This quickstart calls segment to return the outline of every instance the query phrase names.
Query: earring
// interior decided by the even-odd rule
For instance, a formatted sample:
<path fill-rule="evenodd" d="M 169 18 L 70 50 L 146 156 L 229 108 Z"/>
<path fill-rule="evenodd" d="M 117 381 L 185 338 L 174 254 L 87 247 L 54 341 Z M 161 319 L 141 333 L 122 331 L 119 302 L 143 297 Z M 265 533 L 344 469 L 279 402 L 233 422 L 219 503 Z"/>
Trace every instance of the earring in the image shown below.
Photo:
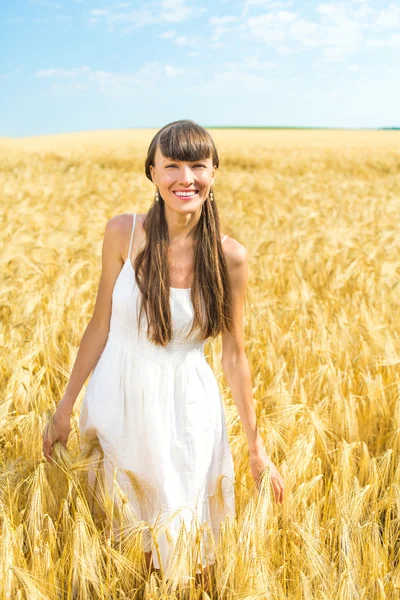
<path fill-rule="evenodd" d="M 211 190 L 209 196 L 210 197 L 210 201 L 213 202 L 214 200 L 213 192 Z"/>
<path fill-rule="evenodd" d="M 158 188 L 156 188 L 155 201 L 159 201 L 159 195 Z"/>

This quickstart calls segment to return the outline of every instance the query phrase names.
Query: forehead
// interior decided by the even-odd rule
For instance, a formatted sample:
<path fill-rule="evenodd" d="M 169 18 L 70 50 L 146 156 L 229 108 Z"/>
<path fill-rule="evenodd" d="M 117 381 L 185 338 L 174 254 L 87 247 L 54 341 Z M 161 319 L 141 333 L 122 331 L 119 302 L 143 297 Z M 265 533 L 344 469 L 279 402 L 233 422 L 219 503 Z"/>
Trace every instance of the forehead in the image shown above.
<path fill-rule="evenodd" d="M 155 154 L 155 162 L 162 164 L 168 161 L 179 162 L 197 162 L 199 159 L 191 161 L 184 161 L 177 159 L 173 159 L 164 155 L 160 149 L 158 145 Z M 210 161 L 212 160 L 211 156 L 206 159 L 202 159 L 200 160 L 206 161 L 204 162 Z"/>

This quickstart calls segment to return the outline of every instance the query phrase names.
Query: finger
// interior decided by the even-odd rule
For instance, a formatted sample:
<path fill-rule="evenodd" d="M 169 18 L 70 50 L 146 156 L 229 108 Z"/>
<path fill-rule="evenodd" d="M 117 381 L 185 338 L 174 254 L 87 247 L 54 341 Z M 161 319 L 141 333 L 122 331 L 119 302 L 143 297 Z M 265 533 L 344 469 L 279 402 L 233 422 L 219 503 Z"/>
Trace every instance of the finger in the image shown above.
<path fill-rule="evenodd" d="M 47 461 L 50 462 L 53 443 L 49 437 L 50 436 L 46 435 L 43 442 L 43 453 Z"/>
<path fill-rule="evenodd" d="M 276 483 L 276 500 L 278 503 L 282 502 L 283 496 L 283 487 L 278 483 Z"/>
<path fill-rule="evenodd" d="M 45 457 L 48 451 L 49 446 L 48 439 L 46 433 L 44 433 L 43 437 L 42 450 Z"/>
<path fill-rule="evenodd" d="M 275 502 L 278 502 L 279 498 L 279 489 L 275 482 L 275 481 L 271 484 L 273 485 L 273 489 Z"/>
<path fill-rule="evenodd" d="M 45 444 L 47 445 L 43 447 L 43 453 L 47 461 L 50 462 L 51 455 L 52 449 L 52 445 L 50 444 Z"/>

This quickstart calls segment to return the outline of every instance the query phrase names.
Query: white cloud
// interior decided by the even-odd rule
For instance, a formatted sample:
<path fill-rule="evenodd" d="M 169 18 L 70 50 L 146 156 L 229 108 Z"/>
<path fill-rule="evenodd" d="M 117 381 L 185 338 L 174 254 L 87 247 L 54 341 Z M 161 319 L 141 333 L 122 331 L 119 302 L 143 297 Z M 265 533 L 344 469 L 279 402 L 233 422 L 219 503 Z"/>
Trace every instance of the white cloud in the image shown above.
<path fill-rule="evenodd" d="M 91 86 L 96 86 L 98 91 L 104 93 L 116 94 L 126 92 L 153 88 L 162 81 L 166 83 L 172 78 L 182 75 L 187 75 L 188 71 L 185 67 L 176 67 L 168 63 L 162 63 L 158 61 L 154 61 L 144 64 L 133 73 L 122 73 L 106 71 L 92 68 L 86 65 L 71 69 L 59 68 L 40 69 L 34 75 L 39 78 L 46 78 L 54 82 L 53 89 L 60 90 L 88 89 Z"/>
<path fill-rule="evenodd" d="M 122 28 L 124 33 L 129 33 L 134 30 L 145 26 L 160 23 L 179 23 L 198 16 L 207 11 L 206 7 L 197 6 L 191 7 L 186 4 L 186 0 L 157 0 L 159 1 L 148 2 L 138 9 L 134 10 L 118 10 L 118 7 L 126 7 L 129 3 L 122 3 L 115 5 L 110 5 L 106 8 L 100 9 L 91 9 L 89 12 L 89 23 L 94 25 L 101 20 L 109 29 L 109 31 L 115 31 L 115 28 Z"/>
<path fill-rule="evenodd" d="M 317 6 L 316 10 L 319 14 L 324 15 L 331 15 L 336 13 L 336 6 L 332 4 L 321 4 Z"/>
<path fill-rule="evenodd" d="M 286 8 L 294 4 L 293 0 L 286 1 L 284 2 L 280 1 L 268 0 L 245 0 L 244 5 L 246 7 L 257 6 L 261 6 L 265 8 L 275 9 L 278 8 Z"/>
<path fill-rule="evenodd" d="M 271 10 L 286 9 L 292 7 L 294 4 L 294 0 L 281 1 L 267 0 L 245 0 L 244 4 L 242 9 L 241 18 L 243 18 L 254 10 L 254 8 L 259 9 L 259 8 Z"/>
<path fill-rule="evenodd" d="M 318 24 L 307 20 L 308 19 L 299 18 L 290 24 L 290 35 L 292 39 L 305 45 L 313 45 L 310 41 L 315 33 L 317 33 L 318 28 Z"/>
<path fill-rule="evenodd" d="M 60 9 L 63 7 L 62 4 L 49 0 L 28 0 L 28 5 L 38 6 L 52 8 Z"/>
<path fill-rule="evenodd" d="M 294 0 L 281 1 L 267 0 L 245 0 L 244 5 L 244 13 L 246 14 L 254 6 L 258 7 L 267 8 L 272 10 L 275 9 L 288 8 L 294 5 Z"/>
<path fill-rule="evenodd" d="M 283 41 L 287 39 L 285 27 L 296 19 L 296 14 L 286 11 L 280 11 L 276 13 L 269 13 L 255 17 L 249 17 L 243 27 L 249 33 L 251 37 L 267 42 Z"/>
<path fill-rule="evenodd" d="M 400 5 L 390 4 L 389 6 L 380 10 L 377 16 L 374 20 L 374 28 L 379 31 L 389 29 L 396 29 L 400 28 Z"/>
<path fill-rule="evenodd" d="M 266 64 L 264 69 L 260 69 L 257 58 L 249 57 L 239 62 L 235 61 L 225 62 L 216 66 L 215 70 L 202 80 L 201 90 L 203 94 L 223 94 L 226 98 L 226 95 L 232 93 L 236 96 L 242 93 L 246 95 L 247 103 L 249 100 L 249 94 L 255 94 L 259 97 L 264 97 L 264 95 L 275 91 L 277 83 L 281 73 L 277 72 L 272 66 Z M 254 68 L 251 67 L 252 63 Z"/>
<path fill-rule="evenodd" d="M 400 34 L 395 34 L 383 39 L 378 39 L 368 40 L 366 45 L 370 47 L 378 47 L 380 48 L 385 47 L 392 48 L 390 47 L 396 48 L 400 47 Z"/>
<path fill-rule="evenodd" d="M 220 17 L 214 16 L 209 19 L 209 23 L 212 28 L 212 33 L 210 38 L 213 42 L 217 42 L 222 35 L 230 33 L 233 30 L 231 25 L 241 21 L 240 17 L 232 15 L 228 15 Z"/>
<path fill-rule="evenodd" d="M 169 30 L 162 33 L 161 33 L 159 37 L 162 39 L 169 39 L 174 37 L 177 35 L 175 31 L 171 30 Z"/>
<path fill-rule="evenodd" d="M 399 48 L 400 46 L 400 34 L 396 34 L 392 36 L 389 39 L 389 44 L 387 45 L 394 47 Z"/>
<path fill-rule="evenodd" d="M 247 17 L 239 27 L 244 38 L 256 39 L 273 46 L 278 53 L 283 54 L 299 51 L 303 48 L 313 48 L 319 51 L 322 57 L 329 61 L 342 61 L 348 56 L 359 53 L 368 43 L 373 29 L 388 25 L 389 20 L 388 13 L 379 12 L 381 18 L 376 21 L 377 11 L 370 6 L 365 5 L 359 6 L 340 2 L 336 4 L 328 3 L 318 4 L 315 9 L 315 17 L 306 18 L 297 12 L 284 10 L 272 11 L 256 16 Z M 390 14 L 392 21 L 396 22 L 397 14 L 400 20 L 400 11 L 394 5 L 390 5 Z M 385 45 L 390 43 L 387 39 Z"/>
<path fill-rule="evenodd" d="M 160 10 L 164 12 L 160 15 L 163 22 L 182 22 L 198 14 L 197 11 L 203 12 L 207 9 L 201 9 L 192 8 L 186 5 L 186 0 L 160 0 L 159 3 Z"/>
<path fill-rule="evenodd" d="M 91 73 L 90 67 L 86 66 L 80 66 L 82 67 L 68 69 L 62 68 L 39 69 L 35 74 L 38 78 L 59 78 L 76 79 L 82 75 Z"/>
<path fill-rule="evenodd" d="M 282 44 L 277 46 L 276 47 L 275 49 L 278 54 L 287 55 L 291 55 L 296 53 L 296 49 L 293 47 Z"/>
<path fill-rule="evenodd" d="M 249 90 L 253 90 L 268 87 L 268 82 L 274 79 L 277 73 L 277 65 L 275 62 L 263 60 L 257 55 L 245 57 L 240 61 L 227 61 L 218 65 L 209 78 L 204 81 L 204 86 L 220 87 L 226 84 L 247 85 Z M 270 75 L 270 79 L 267 79 L 266 74 Z"/>
<path fill-rule="evenodd" d="M 269 71 L 277 68 L 276 62 L 271 61 L 263 60 L 258 56 L 251 56 L 244 59 L 242 63 L 241 63 L 244 69 L 250 69 L 258 71 Z"/>
<path fill-rule="evenodd" d="M 165 74 L 169 75 L 174 77 L 180 75 L 182 71 L 181 70 L 181 69 L 174 67 L 170 65 L 166 64 L 165 66 L 164 64 L 164 70 Z"/>
<path fill-rule="evenodd" d="M 228 15 L 230 16 L 216 17 L 211 17 L 208 22 L 212 25 L 221 25 L 229 23 L 232 23 L 240 21 L 240 19 L 238 16 Z"/>
<path fill-rule="evenodd" d="M 186 45 L 188 43 L 188 39 L 187 36 L 183 35 L 182 36 L 178 36 L 174 41 L 175 44 L 182 46 Z"/>
<path fill-rule="evenodd" d="M 108 15 L 110 13 L 109 9 L 91 9 L 88 13 L 94 17 L 99 17 Z"/>

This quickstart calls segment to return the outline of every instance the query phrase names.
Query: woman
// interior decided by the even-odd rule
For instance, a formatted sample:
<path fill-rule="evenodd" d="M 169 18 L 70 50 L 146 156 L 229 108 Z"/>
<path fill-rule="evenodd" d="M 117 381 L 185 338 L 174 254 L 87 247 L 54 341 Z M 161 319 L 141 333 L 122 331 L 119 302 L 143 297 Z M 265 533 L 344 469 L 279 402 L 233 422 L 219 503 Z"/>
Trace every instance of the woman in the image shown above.
<path fill-rule="evenodd" d="M 257 430 L 249 365 L 244 351 L 243 330 L 243 309 L 247 279 L 247 250 L 241 243 L 220 233 L 218 212 L 212 189 L 219 164 L 217 151 L 209 133 L 190 119 L 170 123 L 157 132 L 150 144 L 145 165 L 146 176 L 156 185 L 155 200 L 147 214 L 124 214 L 113 217 L 107 223 L 103 242 L 101 278 L 93 315 L 83 337 L 68 385 L 53 418 L 53 428 L 44 433 L 43 450 L 47 460 L 51 459 L 52 446 L 57 439 L 65 446 L 68 438 L 73 405 L 89 373 L 93 370 L 82 405 L 79 423 L 81 438 L 86 444 L 97 438 L 103 453 L 105 478 L 110 486 L 117 467 L 117 483 L 129 499 L 129 505 L 136 516 L 152 525 L 167 521 L 169 534 L 159 529 L 156 550 L 148 531 L 142 536 L 148 566 L 167 569 L 172 578 L 174 572 L 171 541 L 177 540 L 182 517 L 189 530 L 194 511 L 201 523 L 209 523 L 216 540 L 221 521 L 228 514 L 235 515 L 233 463 L 228 441 L 222 400 L 216 380 L 203 352 L 206 340 L 222 334 L 222 367 L 240 415 L 249 446 L 251 472 L 258 485 L 260 473 L 269 465 L 276 502 L 283 500 L 283 480 L 264 448 Z M 206 570 L 216 558 L 210 550 L 198 563 Z M 138 480 L 146 494 L 138 494 Z M 132 486 L 132 473 L 137 484 Z M 179 515 L 174 512 L 185 506 Z"/>

